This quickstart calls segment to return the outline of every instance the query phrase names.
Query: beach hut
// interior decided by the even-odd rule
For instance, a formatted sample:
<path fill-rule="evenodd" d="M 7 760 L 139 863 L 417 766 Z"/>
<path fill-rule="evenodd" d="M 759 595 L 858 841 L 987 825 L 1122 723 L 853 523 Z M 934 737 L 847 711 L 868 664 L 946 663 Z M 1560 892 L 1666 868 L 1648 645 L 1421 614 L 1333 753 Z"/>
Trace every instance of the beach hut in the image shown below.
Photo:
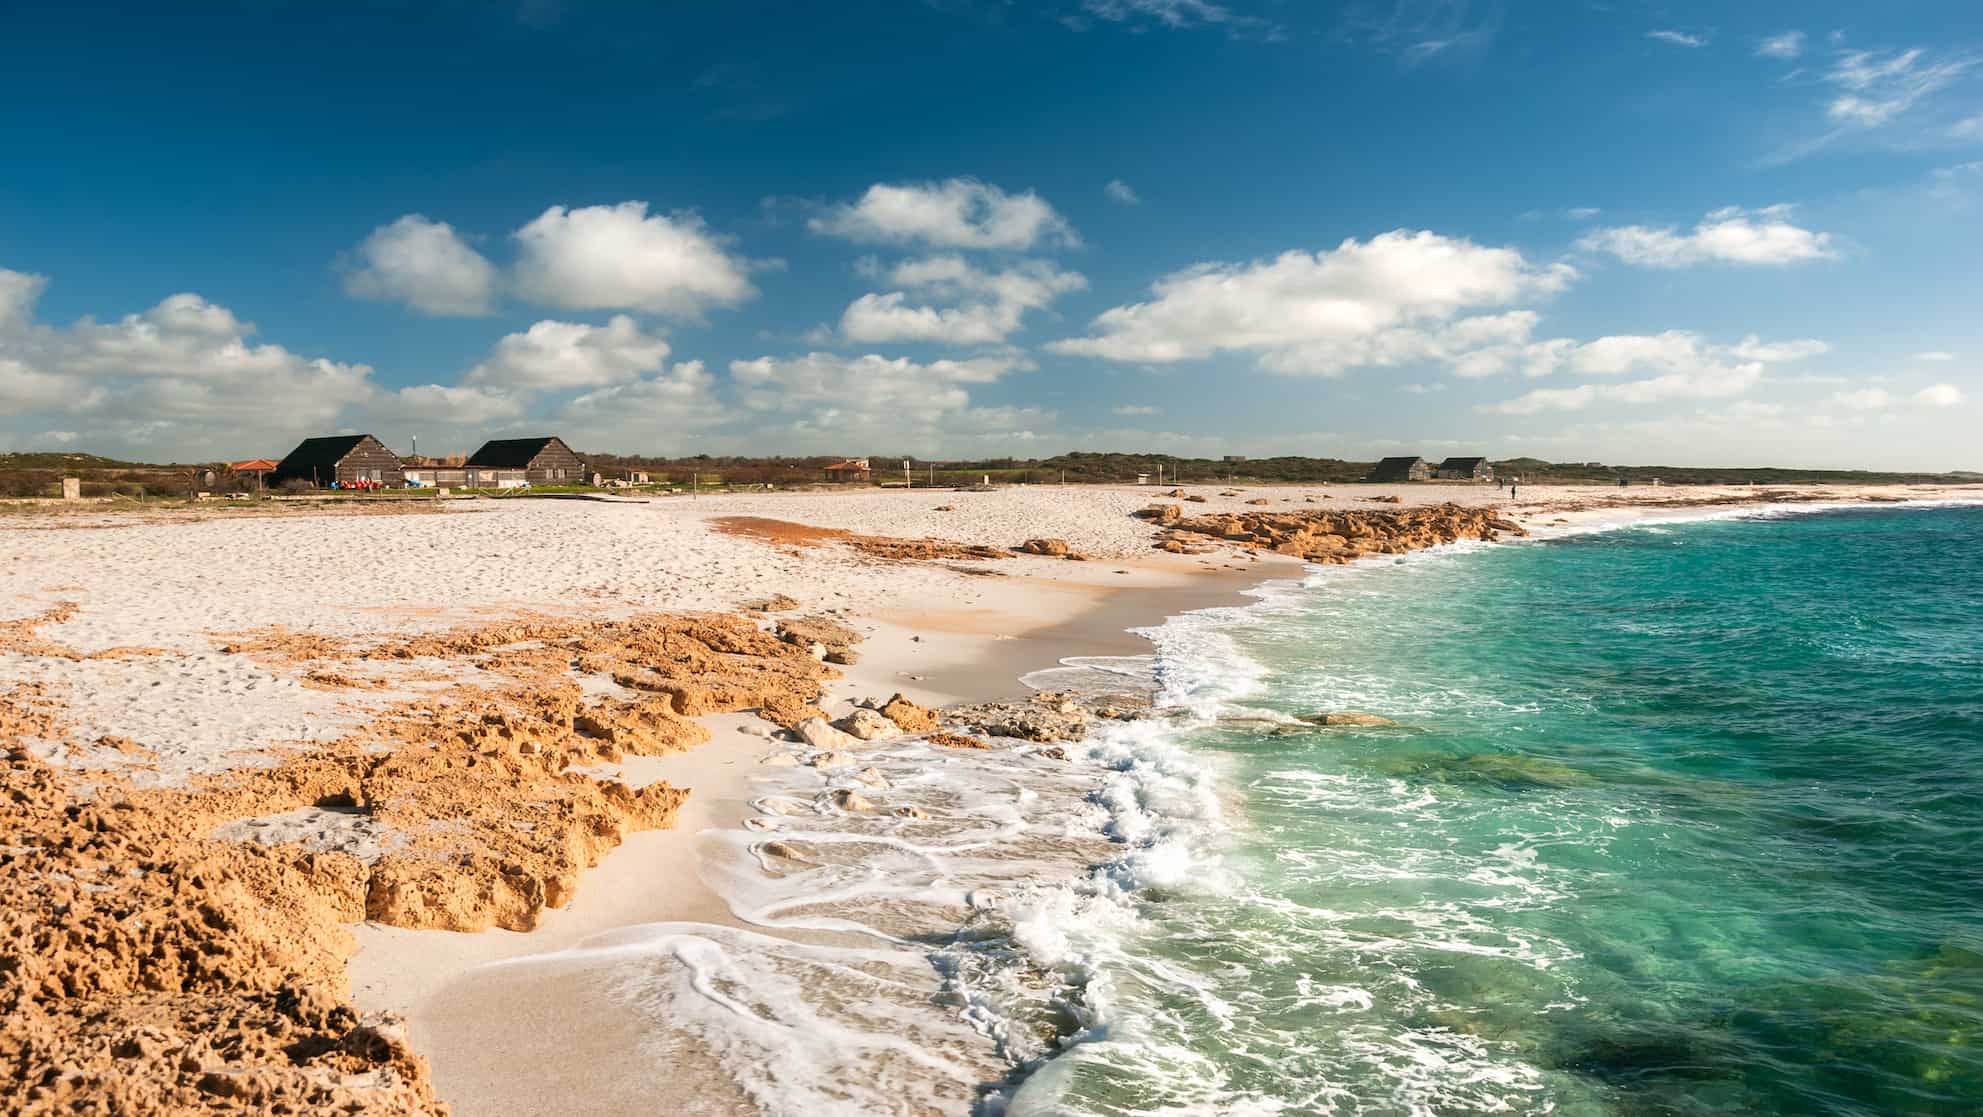
<path fill-rule="evenodd" d="M 487 442 L 465 462 L 472 484 L 483 486 L 510 487 L 521 484 L 582 484 L 586 478 L 585 465 L 560 438 L 554 436 L 492 440 Z"/>
<path fill-rule="evenodd" d="M 832 482 L 868 482 L 873 478 L 869 460 L 865 458 L 849 459 L 824 467 L 825 480 Z"/>
<path fill-rule="evenodd" d="M 1425 481 L 1430 479 L 1432 471 L 1431 464 L 1421 457 L 1387 457 L 1378 462 L 1365 479 L 1371 482 L 1394 482 Z"/>
<path fill-rule="evenodd" d="M 299 480 L 318 487 L 400 486 L 403 482 L 403 469 L 400 458 L 370 434 L 307 437 L 267 474 L 268 482 L 279 485 L 292 480 Z"/>
<path fill-rule="evenodd" d="M 1449 457 L 1437 466 L 1436 477 L 1442 480 L 1458 480 L 1487 482 L 1493 480 L 1493 469 L 1485 457 Z"/>

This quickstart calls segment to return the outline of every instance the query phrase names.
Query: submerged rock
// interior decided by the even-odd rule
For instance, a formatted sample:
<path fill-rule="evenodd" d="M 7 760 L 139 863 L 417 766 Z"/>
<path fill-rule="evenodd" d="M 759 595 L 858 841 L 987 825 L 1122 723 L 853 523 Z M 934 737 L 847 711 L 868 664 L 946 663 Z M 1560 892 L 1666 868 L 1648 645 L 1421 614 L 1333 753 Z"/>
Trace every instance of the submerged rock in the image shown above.
<path fill-rule="evenodd" d="M 850 812 L 870 812 L 875 810 L 875 805 L 856 790 L 849 788 L 835 788 L 829 794 L 829 798 L 833 805 L 839 809 Z"/>
<path fill-rule="evenodd" d="M 1304 716 L 1300 720 L 1311 725 L 1326 727 L 1350 727 L 1391 728 L 1398 727 L 1399 723 L 1392 719 L 1377 715 L 1359 712 L 1331 712 Z"/>

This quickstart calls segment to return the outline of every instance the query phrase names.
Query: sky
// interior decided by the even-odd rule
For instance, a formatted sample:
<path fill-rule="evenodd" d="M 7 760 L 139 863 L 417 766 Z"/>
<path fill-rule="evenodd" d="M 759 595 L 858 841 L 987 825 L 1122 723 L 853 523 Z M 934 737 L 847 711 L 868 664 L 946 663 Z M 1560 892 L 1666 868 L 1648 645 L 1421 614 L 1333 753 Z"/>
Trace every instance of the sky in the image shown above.
<path fill-rule="evenodd" d="M 1742 3 L 1204 0 L 966 0 L 681 6 L 573 1 L 127 4 L 12 2 L 0 38 L 0 450 L 71 450 L 160 462 L 279 456 L 305 435 L 368 431 L 402 452 L 468 452 L 489 437 L 558 433 L 582 451 L 1038 457 L 1073 450 L 1353 457 L 1474 453 L 1616 463 L 1944 470 L 1983 467 L 1983 6 L 1971 1 Z"/>

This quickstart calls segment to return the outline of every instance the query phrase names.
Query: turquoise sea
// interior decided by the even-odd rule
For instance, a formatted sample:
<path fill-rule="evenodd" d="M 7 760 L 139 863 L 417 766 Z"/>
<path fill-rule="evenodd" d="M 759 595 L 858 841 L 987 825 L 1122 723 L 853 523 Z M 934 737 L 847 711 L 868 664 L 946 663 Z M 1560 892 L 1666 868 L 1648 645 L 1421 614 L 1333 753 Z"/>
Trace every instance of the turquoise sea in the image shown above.
<path fill-rule="evenodd" d="M 1096 794 L 1125 853 L 1052 915 L 1052 952 L 1034 952 L 1079 994 L 1070 1038 L 997 1104 L 1015 1114 L 1972 1114 L 1983 1112 L 1983 508 L 1888 506 L 1625 527 L 1515 545 L 1453 549 L 1318 574 L 1249 608 L 1185 617 L 1155 632 L 1162 697 L 1196 716 L 1126 725 L 1091 748 L 1114 775 Z M 1397 728 L 1321 729 L 1287 724 L 1286 715 L 1362 711 L 1395 719 Z"/>

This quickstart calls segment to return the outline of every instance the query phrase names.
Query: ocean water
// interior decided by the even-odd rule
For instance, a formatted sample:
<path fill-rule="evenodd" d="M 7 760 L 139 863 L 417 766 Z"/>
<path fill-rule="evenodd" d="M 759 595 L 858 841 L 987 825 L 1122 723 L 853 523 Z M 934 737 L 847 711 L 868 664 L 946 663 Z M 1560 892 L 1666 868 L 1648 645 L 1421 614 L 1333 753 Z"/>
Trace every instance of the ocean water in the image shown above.
<path fill-rule="evenodd" d="M 1182 617 L 1153 632 L 1157 681 L 1174 717 L 1111 726 L 1083 748 L 1094 777 L 1077 821 L 1104 854 L 1048 880 L 1013 879 L 996 904 L 1004 929 L 932 953 L 985 1030 L 1034 1038 L 1003 1047 L 1012 1073 L 976 1106 L 1009 1114 L 1971 1114 L 1983 1112 L 1983 508 L 1908 506 L 1766 515 L 1621 528 L 1510 546 L 1468 546 L 1326 572 L 1269 592 L 1257 606 Z M 1352 710 L 1394 718 L 1396 729 L 1311 728 L 1292 717 Z"/>

